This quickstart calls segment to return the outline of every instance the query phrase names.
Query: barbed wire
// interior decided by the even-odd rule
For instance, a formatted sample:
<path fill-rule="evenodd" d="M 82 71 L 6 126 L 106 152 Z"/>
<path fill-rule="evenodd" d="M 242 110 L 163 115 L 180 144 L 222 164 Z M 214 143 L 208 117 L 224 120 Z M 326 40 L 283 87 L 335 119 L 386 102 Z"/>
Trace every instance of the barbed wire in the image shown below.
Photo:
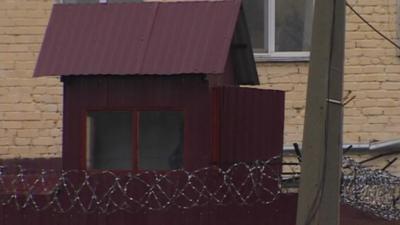
<path fill-rule="evenodd" d="M 235 163 L 224 169 L 214 166 L 201 168 L 193 171 L 181 170 L 176 170 L 164 172 L 144 171 L 139 173 L 104 171 L 86 171 L 72 170 L 66 171 L 48 170 L 34 171 L 21 168 L 0 167 L 0 206 L 13 206 L 18 210 L 31 209 L 38 212 L 48 210 L 59 213 L 77 212 L 86 214 L 90 213 L 109 214 L 119 211 L 134 213 L 142 211 L 158 211 L 172 209 L 180 209 L 185 210 L 197 207 L 237 205 L 242 206 L 250 206 L 258 204 L 269 205 L 278 199 L 282 192 L 282 180 L 298 181 L 299 172 L 281 180 L 281 156 L 276 156 L 267 161 L 260 160 L 248 163 L 243 162 Z M 343 163 L 343 172 L 341 192 L 342 202 L 359 209 L 389 220 L 400 220 L 400 178 L 382 170 L 368 168 L 345 156 Z"/>
<path fill-rule="evenodd" d="M 341 194 L 343 202 L 351 206 L 370 213 L 382 218 L 389 220 L 400 220 L 400 177 L 395 176 L 386 171 L 378 169 L 373 169 L 365 167 L 348 157 L 345 157 L 343 163 L 342 193 Z"/>
<path fill-rule="evenodd" d="M 3 206 L 12 205 L 19 209 L 31 208 L 37 211 L 49 210 L 60 213 L 74 212 L 89 213 L 98 213 L 109 214 L 119 210 L 132 213 L 145 210 L 164 210 L 169 208 L 186 209 L 210 205 L 227 205 L 234 204 L 239 205 L 270 204 L 279 196 L 280 190 L 278 186 L 280 179 L 278 156 L 266 161 L 256 161 L 252 163 L 236 163 L 224 170 L 215 166 L 202 168 L 194 171 L 176 170 L 165 172 L 146 171 L 138 173 L 104 171 L 94 172 L 73 170 L 69 171 L 42 170 L 39 174 L 19 168 L 15 171 L 0 168 L 0 202 Z"/>

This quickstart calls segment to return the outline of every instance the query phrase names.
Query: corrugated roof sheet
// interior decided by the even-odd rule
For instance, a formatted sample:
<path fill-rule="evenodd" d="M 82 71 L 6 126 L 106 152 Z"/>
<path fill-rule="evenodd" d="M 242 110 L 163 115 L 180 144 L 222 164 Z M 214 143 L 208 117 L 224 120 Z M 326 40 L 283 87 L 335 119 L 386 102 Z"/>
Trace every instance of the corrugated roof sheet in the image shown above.
<path fill-rule="evenodd" d="M 223 73 L 239 12 L 241 0 L 225 0 L 223 1 L 172 2 L 123 3 L 109 4 L 55 4 L 53 9 L 35 71 L 33 76 L 56 75 L 83 75 L 114 74 L 118 75 L 151 74 L 175 74 L 198 73 L 214 74 Z"/>

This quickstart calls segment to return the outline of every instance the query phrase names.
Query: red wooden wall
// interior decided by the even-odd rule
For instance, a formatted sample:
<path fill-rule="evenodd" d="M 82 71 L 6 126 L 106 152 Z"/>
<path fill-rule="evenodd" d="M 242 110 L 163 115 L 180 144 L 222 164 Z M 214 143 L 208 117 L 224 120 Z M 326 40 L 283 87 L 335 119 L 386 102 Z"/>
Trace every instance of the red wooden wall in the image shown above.
<path fill-rule="evenodd" d="M 19 211 L 11 206 L 6 206 L 0 207 L 0 225 L 131 225 L 135 224 L 140 225 L 295 225 L 295 218 L 296 200 L 295 196 L 289 195 L 283 195 L 271 205 L 264 206 L 242 207 L 237 206 L 217 207 L 206 207 L 187 210 L 179 210 L 175 209 L 158 212 L 150 212 L 150 211 L 131 214 L 123 212 L 117 212 L 109 215 L 97 214 L 63 213 L 55 213 L 50 211 L 38 212 L 31 210 L 25 210 Z"/>
<path fill-rule="evenodd" d="M 73 212 L 67 213 L 56 213 L 49 211 L 37 212 L 31 209 L 25 210 L 17 210 L 12 205 L 0 206 L 0 225 L 137 225 L 222 225 L 295 225 L 296 220 L 297 194 L 282 194 L 275 202 L 270 205 L 262 206 L 244 206 L 206 207 L 184 210 L 171 209 L 158 212 L 153 212 L 149 211 L 136 213 L 117 212 L 109 215 L 101 214 L 85 214 Z M 340 221 L 340 225 L 398 225 L 400 221 L 388 221 L 342 204 L 341 210 Z"/>
<path fill-rule="evenodd" d="M 275 90 L 265 90 L 250 88 L 226 87 L 222 87 L 215 90 L 219 93 L 220 116 L 220 133 L 221 161 L 223 165 L 238 161 L 250 162 L 256 160 L 267 160 L 282 153 L 283 145 L 284 107 L 284 92 Z"/>
<path fill-rule="evenodd" d="M 63 168 L 68 169 L 82 168 L 83 162 L 81 162 L 85 145 L 84 139 L 85 131 L 84 126 L 85 122 L 86 112 L 92 109 L 115 110 L 128 110 L 140 108 L 151 108 L 157 110 L 168 108 L 178 108 L 184 110 L 185 114 L 184 155 L 185 168 L 189 169 L 207 166 L 211 160 L 211 140 L 209 133 L 211 129 L 210 108 L 210 97 L 208 84 L 203 76 L 158 76 L 149 75 L 132 77 L 122 76 L 94 76 L 65 77 L 64 79 L 63 150 Z"/>
<path fill-rule="evenodd" d="M 205 76 L 197 75 L 163 76 L 146 75 L 142 76 L 91 76 L 74 76 L 64 77 L 64 107 L 63 154 L 63 168 L 68 169 L 83 168 L 84 163 L 85 135 L 85 120 L 87 111 L 96 109 L 107 110 L 128 110 L 144 108 L 149 108 L 157 110 L 169 108 L 182 109 L 185 114 L 184 153 L 184 165 L 186 169 L 190 169 L 202 167 L 217 163 L 224 166 L 240 161 L 252 161 L 260 159 L 268 159 L 281 153 L 283 145 L 284 99 L 284 93 L 280 91 L 264 90 L 235 87 L 212 87 Z"/>

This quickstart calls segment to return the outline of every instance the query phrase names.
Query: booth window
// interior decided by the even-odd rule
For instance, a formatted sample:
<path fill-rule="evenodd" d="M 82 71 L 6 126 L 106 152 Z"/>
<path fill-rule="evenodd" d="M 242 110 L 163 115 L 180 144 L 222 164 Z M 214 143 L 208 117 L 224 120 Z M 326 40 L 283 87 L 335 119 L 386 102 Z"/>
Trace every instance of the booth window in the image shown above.
<path fill-rule="evenodd" d="M 87 169 L 148 170 L 163 170 L 178 169 L 182 167 L 183 159 L 184 113 L 179 111 L 98 111 L 94 112 L 89 112 L 87 116 L 86 165 Z"/>

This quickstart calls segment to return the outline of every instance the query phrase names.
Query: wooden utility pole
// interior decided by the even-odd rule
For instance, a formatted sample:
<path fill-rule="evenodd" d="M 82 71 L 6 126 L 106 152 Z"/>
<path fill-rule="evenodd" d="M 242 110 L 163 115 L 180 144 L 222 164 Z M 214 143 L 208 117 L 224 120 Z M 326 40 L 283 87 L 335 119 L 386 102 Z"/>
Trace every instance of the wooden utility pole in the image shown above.
<path fill-rule="evenodd" d="M 345 0 L 315 0 L 311 50 L 311 59 L 309 73 L 303 142 L 303 154 L 301 168 L 301 174 L 297 215 L 297 225 L 339 225 L 340 196 L 340 181 L 342 161 L 342 135 L 343 107 L 342 102 L 343 80 L 344 48 L 345 20 Z"/>

